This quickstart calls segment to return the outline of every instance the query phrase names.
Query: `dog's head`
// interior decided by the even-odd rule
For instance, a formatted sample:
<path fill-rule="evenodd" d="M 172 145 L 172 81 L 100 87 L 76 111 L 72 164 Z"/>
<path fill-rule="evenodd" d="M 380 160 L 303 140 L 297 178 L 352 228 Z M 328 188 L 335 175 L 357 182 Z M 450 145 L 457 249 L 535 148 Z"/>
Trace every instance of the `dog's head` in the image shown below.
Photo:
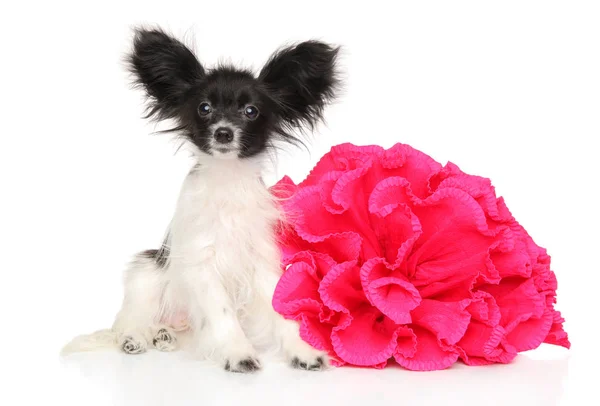
<path fill-rule="evenodd" d="M 291 133 L 294 129 L 305 126 L 311 128 L 322 118 L 324 106 L 334 97 L 338 82 L 335 68 L 335 64 L 339 49 L 318 41 L 309 41 L 281 49 L 273 54 L 256 77 L 250 71 L 229 66 L 218 66 L 212 69 L 206 69 L 183 43 L 158 29 L 137 29 L 135 35 L 132 52 L 129 56 L 129 63 L 137 84 L 141 85 L 149 97 L 148 116 L 158 120 L 173 119 L 178 123 L 175 129 L 189 139 L 201 152 L 221 158 L 245 158 L 254 156 L 266 150 L 277 139 L 294 142 L 299 140 Z"/>

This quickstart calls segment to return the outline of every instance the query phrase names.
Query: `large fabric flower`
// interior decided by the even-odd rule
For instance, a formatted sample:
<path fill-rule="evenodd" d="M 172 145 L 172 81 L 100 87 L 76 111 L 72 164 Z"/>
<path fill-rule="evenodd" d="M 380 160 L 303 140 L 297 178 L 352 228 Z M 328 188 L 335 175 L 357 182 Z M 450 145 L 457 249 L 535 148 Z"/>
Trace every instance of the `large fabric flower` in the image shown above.
<path fill-rule="evenodd" d="M 489 179 L 465 174 L 454 164 L 441 165 L 430 157 L 404 144 L 398 144 L 387 150 L 377 146 L 358 146 L 343 144 L 335 147 L 321 159 L 303 182 L 296 186 L 287 176 L 271 188 L 280 201 L 286 217 L 278 233 L 284 270 L 273 299 L 274 308 L 285 317 L 300 322 L 301 337 L 314 347 L 328 352 L 337 366 L 346 364 L 383 368 L 390 359 L 411 370 L 433 370 L 447 368 L 460 359 L 469 366 L 510 362 L 518 352 L 536 348 L 543 342 L 569 347 L 568 338 L 562 327 L 563 319 L 555 308 L 557 283 L 546 251 L 538 246 L 514 218 L 501 198 L 497 198 Z"/>

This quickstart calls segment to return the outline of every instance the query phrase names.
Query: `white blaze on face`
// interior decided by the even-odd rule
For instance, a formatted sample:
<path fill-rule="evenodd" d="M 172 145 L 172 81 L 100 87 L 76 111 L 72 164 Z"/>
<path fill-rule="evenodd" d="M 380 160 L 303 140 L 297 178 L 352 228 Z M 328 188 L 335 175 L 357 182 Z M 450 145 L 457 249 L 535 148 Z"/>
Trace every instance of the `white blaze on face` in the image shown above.
<path fill-rule="evenodd" d="M 209 126 L 208 130 L 211 135 L 210 145 L 212 153 L 215 157 L 230 158 L 236 158 L 240 150 L 241 134 L 241 129 L 230 122 L 222 119 L 216 123 Z M 221 127 L 230 129 L 233 133 L 233 139 L 230 143 L 224 144 L 218 143 L 214 137 L 215 131 Z"/>

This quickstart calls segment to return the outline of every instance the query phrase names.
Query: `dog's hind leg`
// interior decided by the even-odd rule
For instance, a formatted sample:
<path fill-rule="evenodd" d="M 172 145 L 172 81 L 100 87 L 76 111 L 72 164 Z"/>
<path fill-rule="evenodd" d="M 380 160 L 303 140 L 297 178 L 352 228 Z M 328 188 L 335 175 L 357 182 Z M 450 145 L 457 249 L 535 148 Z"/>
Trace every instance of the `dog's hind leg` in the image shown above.
<path fill-rule="evenodd" d="M 92 351 L 107 348 L 119 348 L 128 354 L 138 354 L 146 351 L 150 343 L 160 350 L 175 350 L 175 335 L 170 328 L 177 330 L 177 325 L 169 324 L 171 320 L 178 320 L 169 315 L 169 297 L 165 298 L 165 293 L 170 290 L 165 268 L 167 262 L 161 259 L 160 253 L 166 251 L 162 249 L 142 252 L 136 255 L 125 273 L 123 302 L 111 329 L 100 330 L 90 334 L 80 335 L 69 342 L 61 351 L 61 355 L 84 351 Z M 169 332 L 167 336 L 164 331 Z"/>
<path fill-rule="evenodd" d="M 122 350 L 129 354 L 137 354 L 145 352 L 152 345 L 161 350 L 173 350 L 175 345 L 175 335 L 168 327 L 161 324 L 165 307 L 163 296 L 168 284 L 165 269 L 166 264 L 157 260 L 159 251 L 151 250 L 138 253 L 125 273 L 124 292 L 124 297 L 122 306 L 113 325 L 113 329 L 117 334 L 117 343 Z"/>

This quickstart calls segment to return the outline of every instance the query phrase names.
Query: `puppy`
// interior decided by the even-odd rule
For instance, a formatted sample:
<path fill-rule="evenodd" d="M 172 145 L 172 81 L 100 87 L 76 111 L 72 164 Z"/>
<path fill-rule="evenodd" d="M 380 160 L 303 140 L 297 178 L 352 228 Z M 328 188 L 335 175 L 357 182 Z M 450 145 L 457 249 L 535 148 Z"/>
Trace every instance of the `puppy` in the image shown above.
<path fill-rule="evenodd" d="M 177 332 L 188 329 L 193 333 L 194 342 L 204 353 L 217 359 L 227 371 L 250 372 L 260 369 L 257 349 L 274 345 L 280 348 L 292 367 L 309 370 L 320 370 L 329 364 L 325 354 L 311 347 L 300 338 L 298 325 L 275 312 L 271 303 L 275 287 L 281 274 L 280 254 L 275 239 L 275 227 L 282 219 L 277 203 L 261 179 L 261 171 L 265 156 L 278 141 L 298 143 L 292 131 L 302 127 L 311 129 L 322 119 L 324 107 L 334 98 L 339 85 L 336 64 L 339 48 L 316 41 L 304 42 L 275 51 L 256 77 L 250 71 L 230 66 L 220 66 L 207 70 L 185 45 L 162 30 L 140 28 L 135 31 L 132 51 L 128 59 L 136 83 L 148 96 L 147 118 L 174 121 L 176 125 L 173 129 L 192 146 L 196 163 L 184 180 L 175 211 L 161 247 L 137 254 L 125 274 L 125 293 L 123 303 L 112 328 L 77 338 L 64 348 L 64 353 L 116 345 L 129 355 L 141 353 L 152 347 L 165 352 L 177 349 Z"/>

